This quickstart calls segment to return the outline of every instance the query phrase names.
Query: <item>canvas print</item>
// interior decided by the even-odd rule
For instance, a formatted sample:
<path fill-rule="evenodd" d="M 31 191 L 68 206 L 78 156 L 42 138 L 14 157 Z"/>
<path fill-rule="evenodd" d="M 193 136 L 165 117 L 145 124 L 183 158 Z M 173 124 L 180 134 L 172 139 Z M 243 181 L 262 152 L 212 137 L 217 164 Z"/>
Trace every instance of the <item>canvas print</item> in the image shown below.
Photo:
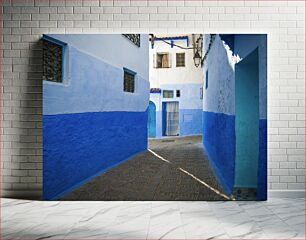
<path fill-rule="evenodd" d="M 267 34 L 155 34 L 44 34 L 41 40 L 43 51 L 43 196 L 45 200 L 200 200 L 267 200 Z"/>

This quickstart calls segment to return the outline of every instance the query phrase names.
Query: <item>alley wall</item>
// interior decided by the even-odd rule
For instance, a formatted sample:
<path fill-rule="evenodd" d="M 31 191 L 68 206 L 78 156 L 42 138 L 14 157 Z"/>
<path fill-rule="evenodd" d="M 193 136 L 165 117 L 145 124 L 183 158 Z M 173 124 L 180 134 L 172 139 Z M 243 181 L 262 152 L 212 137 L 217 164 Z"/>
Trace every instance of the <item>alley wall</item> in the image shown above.
<path fill-rule="evenodd" d="M 267 105 L 266 99 L 267 75 L 267 52 L 266 35 L 250 35 L 237 34 L 233 35 L 205 35 L 204 53 L 208 51 L 207 59 L 204 63 L 203 71 L 205 76 L 205 88 L 203 96 L 203 143 L 209 157 L 209 159 L 216 173 L 226 190 L 230 195 L 234 189 L 257 189 L 257 199 L 265 200 L 267 187 L 267 117 L 266 113 Z"/>
<path fill-rule="evenodd" d="M 46 35 L 47 39 L 60 41 L 66 44 L 64 52 L 68 54 L 64 58 L 64 80 L 60 83 L 44 80 L 43 85 L 43 191 L 44 199 L 55 199 L 72 190 L 96 176 L 114 167 L 138 153 L 147 149 L 147 110 L 149 99 L 148 62 L 143 60 L 148 58 L 148 35 L 143 35 L 140 40 L 141 46 L 137 46 L 121 34 L 111 35 L 90 35 Z M 124 69 L 128 69 L 136 73 L 135 78 L 135 93 L 123 92 Z M 131 62 L 127 56 L 132 55 L 136 56 Z"/>
<path fill-rule="evenodd" d="M 235 159 L 235 82 L 234 65 L 236 62 L 232 57 L 231 51 L 222 40 L 219 35 L 216 35 L 209 51 L 207 59 L 204 63 L 203 70 L 204 79 L 203 98 L 203 143 L 211 164 L 219 180 L 222 184 L 224 189 L 228 194 L 232 194 L 232 189 L 234 185 Z M 208 48 L 211 36 L 206 34 L 204 37 L 204 47 L 203 51 L 205 54 Z"/>
<path fill-rule="evenodd" d="M 287 196 L 301 193 L 305 188 L 305 20 L 305 1 L 182 1 L 166 1 L 126 0 L 122 1 L 102 0 L 81 1 L 41 0 L 2 0 L 3 37 L 2 50 L 3 55 L 2 74 L 2 131 L 1 161 L 2 175 L 2 196 L 9 197 L 41 197 L 42 193 L 42 47 L 37 43 L 44 33 L 150 33 L 155 32 L 168 33 L 268 33 L 268 115 L 268 186 L 270 194 L 277 193 Z"/>

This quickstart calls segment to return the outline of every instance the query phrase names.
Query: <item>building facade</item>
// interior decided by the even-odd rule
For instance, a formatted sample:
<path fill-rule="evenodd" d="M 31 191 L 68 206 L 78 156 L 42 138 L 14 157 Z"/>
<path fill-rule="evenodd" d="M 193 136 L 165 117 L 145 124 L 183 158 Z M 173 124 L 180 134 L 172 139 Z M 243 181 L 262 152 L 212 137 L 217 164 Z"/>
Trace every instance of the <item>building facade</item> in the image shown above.
<path fill-rule="evenodd" d="M 158 138 L 169 136 L 177 136 L 202 135 L 202 109 L 203 73 L 200 67 L 194 66 L 193 53 L 193 35 L 189 35 L 156 35 L 151 39 L 149 59 L 150 71 L 150 95 L 148 130 L 149 137 Z"/>
<path fill-rule="evenodd" d="M 68 35 L 43 35 L 44 54 L 43 107 L 43 193 L 44 199 L 56 199 L 96 176 L 126 160 L 132 156 L 147 149 L 147 111 L 149 100 L 149 63 L 143 59 L 149 59 L 148 35 L 124 35 L 118 34 L 96 35 Z"/>
<path fill-rule="evenodd" d="M 204 52 L 209 51 L 203 67 L 204 80 L 203 103 L 203 143 L 211 164 L 223 187 L 228 194 L 233 194 L 239 199 L 251 199 L 266 200 L 267 192 L 267 36 L 263 34 L 210 35 L 204 36 Z"/>

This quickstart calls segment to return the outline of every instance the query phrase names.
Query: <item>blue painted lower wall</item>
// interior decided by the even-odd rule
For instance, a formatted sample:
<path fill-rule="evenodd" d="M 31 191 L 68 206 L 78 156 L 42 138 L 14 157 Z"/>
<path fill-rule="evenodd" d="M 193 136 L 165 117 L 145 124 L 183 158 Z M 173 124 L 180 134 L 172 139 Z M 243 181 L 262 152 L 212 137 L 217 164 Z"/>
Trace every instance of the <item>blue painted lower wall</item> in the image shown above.
<path fill-rule="evenodd" d="M 258 171 L 258 175 L 257 194 L 257 200 L 267 200 L 267 119 L 260 119 L 259 124 L 259 150 Z"/>
<path fill-rule="evenodd" d="M 180 136 L 201 135 L 202 135 L 202 112 L 204 112 L 200 109 L 180 109 L 179 114 L 179 118 L 180 124 L 179 128 Z M 156 138 L 162 138 L 163 136 L 163 115 L 162 111 L 157 111 L 156 114 Z"/>
<path fill-rule="evenodd" d="M 202 135 L 202 109 L 180 109 L 180 134 L 181 136 L 196 135 Z"/>
<path fill-rule="evenodd" d="M 55 199 L 72 190 L 91 178 L 97 174 L 107 170 L 134 155 L 147 149 L 147 112 L 94 112 L 90 113 L 63 114 L 55 115 L 43 115 L 43 150 L 44 154 L 43 173 L 43 198 L 48 200 Z"/>
<path fill-rule="evenodd" d="M 162 138 L 162 111 L 157 111 L 156 114 L 156 138 Z"/>
<path fill-rule="evenodd" d="M 203 144 L 208 156 L 211 165 L 213 169 L 224 189 L 227 194 L 231 194 L 234 183 L 235 159 L 235 117 L 232 115 L 226 115 L 228 114 L 209 112 L 203 111 Z"/>
<path fill-rule="evenodd" d="M 148 112 L 148 137 L 151 138 L 155 138 L 156 136 L 156 107 L 154 103 L 150 101 L 149 103 Z"/>
<path fill-rule="evenodd" d="M 231 194 L 234 185 L 235 175 L 235 116 L 219 113 L 207 112 L 203 111 L 203 141 L 204 147 L 208 155 L 209 160 L 212 167 L 219 180 L 227 194 Z M 258 181 L 257 186 L 257 200 L 267 200 L 267 119 L 259 119 L 259 145 L 258 172 L 257 177 Z"/>

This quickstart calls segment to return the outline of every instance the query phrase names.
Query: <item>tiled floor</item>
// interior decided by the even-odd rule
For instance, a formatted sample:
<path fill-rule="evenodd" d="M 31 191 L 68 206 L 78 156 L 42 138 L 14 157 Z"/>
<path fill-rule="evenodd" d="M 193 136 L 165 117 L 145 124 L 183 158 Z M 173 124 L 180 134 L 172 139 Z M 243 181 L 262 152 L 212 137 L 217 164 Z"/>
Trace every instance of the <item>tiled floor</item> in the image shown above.
<path fill-rule="evenodd" d="M 1 226 L 4 239 L 91 239 L 223 239 L 235 239 L 239 238 L 246 239 L 305 239 L 305 199 L 286 199 L 272 198 L 266 202 L 188 202 L 176 201 L 168 202 L 152 202 L 148 201 L 138 202 L 94 202 L 84 201 L 80 202 L 60 201 L 51 202 L 7 199 L 3 198 L 1 202 Z"/>

